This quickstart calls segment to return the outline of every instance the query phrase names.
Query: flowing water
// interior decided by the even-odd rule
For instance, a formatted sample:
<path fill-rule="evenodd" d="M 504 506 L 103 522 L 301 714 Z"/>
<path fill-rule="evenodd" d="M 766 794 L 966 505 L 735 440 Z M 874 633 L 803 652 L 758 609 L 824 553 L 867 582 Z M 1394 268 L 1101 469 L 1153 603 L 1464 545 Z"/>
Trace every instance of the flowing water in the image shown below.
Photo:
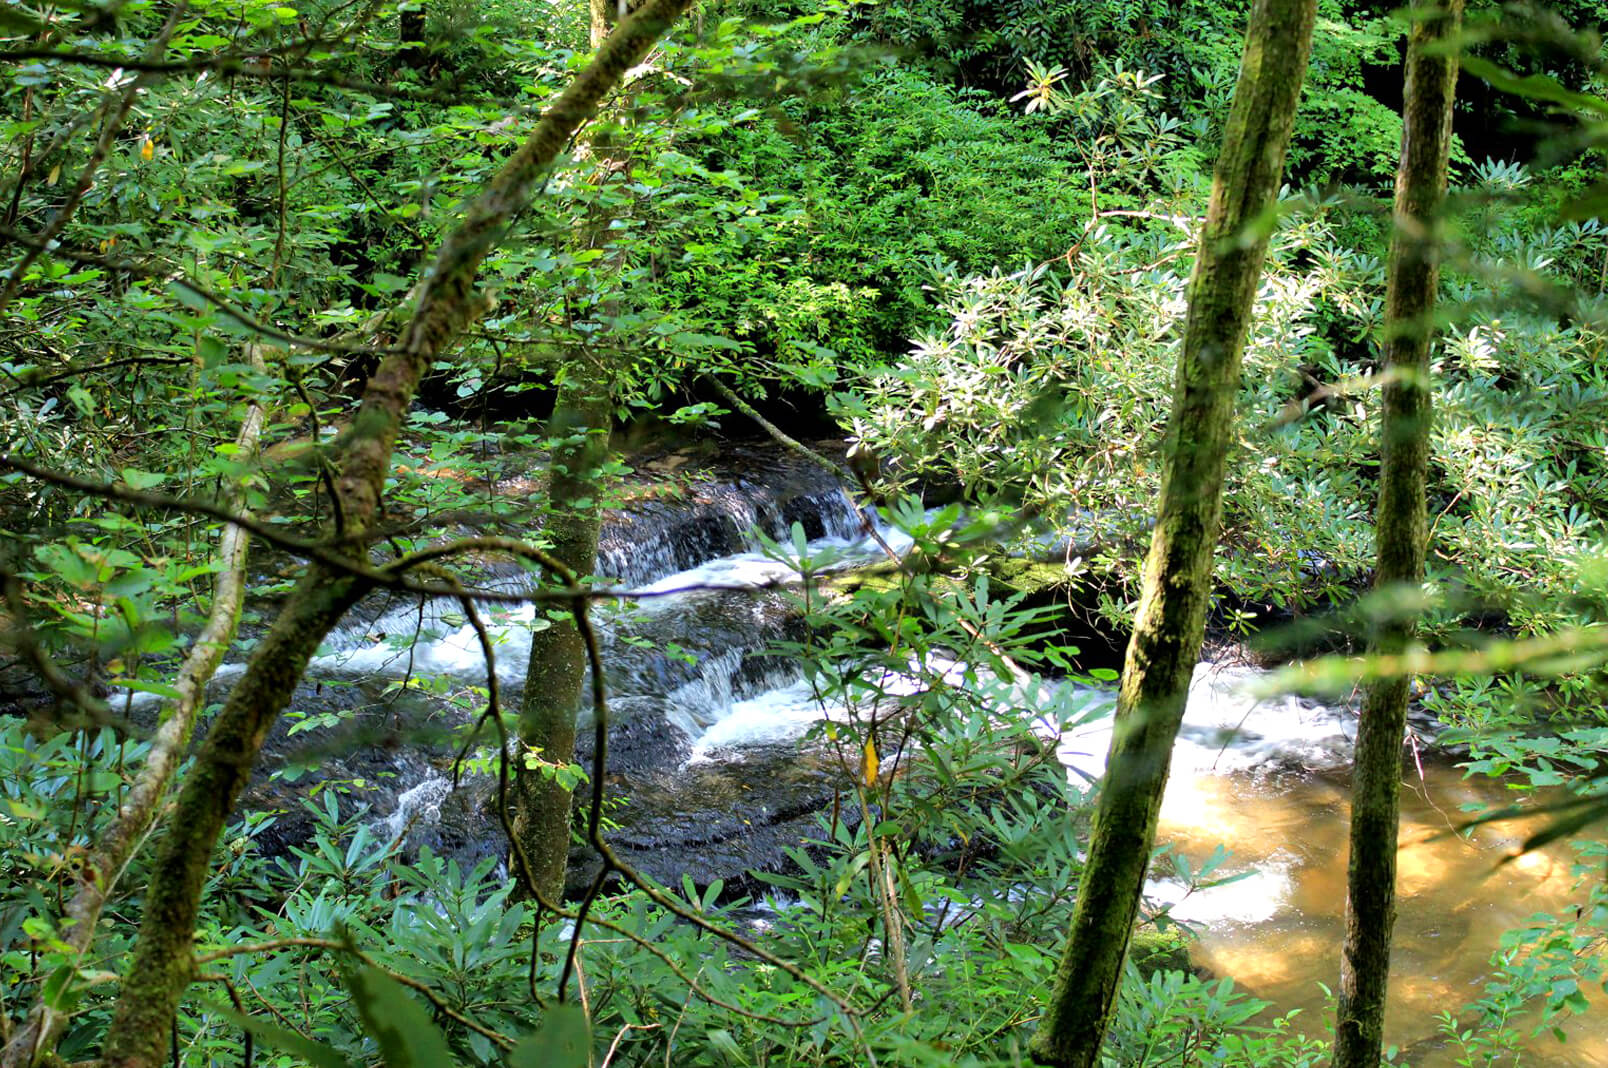
<path fill-rule="evenodd" d="M 818 763 L 800 757 L 793 742 L 823 714 L 795 664 L 764 651 L 775 639 L 797 636 L 797 623 L 783 595 L 765 587 L 793 573 L 755 534 L 786 543 L 793 523 L 803 527 L 812 557 L 827 554 L 842 568 L 883 556 L 849 499 L 827 475 L 763 454 L 739 467 L 697 477 L 674 499 L 648 498 L 615 517 L 604 531 L 599 570 L 655 597 L 607 620 L 603 631 L 612 714 L 610 781 L 631 795 L 616 847 L 651 875 L 676 881 L 684 870 L 701 883 L 774 862 L 808 830 L 835 787 Z M 1163 836 L 1197 863 L 1221 844 L 1233 854 L 1219 874 L 1252 872 L 1241 881 L 1191 894 L 1161 878 L 1150 884 L 1151 897 L 1200 930 L 1196 961 L 1318 1027 L 1325 1009 L 1318 983 L 1336 984 L 1343 911 L 1347 764 L 1353 715 L 1348 708 L 1289 698 L 1258 701 L 1246 694 L 1260 674 L 1248 667 L 1206 665 L 1197 673 L 1163 811 Z M 1503 802 L 1500 786 L 1463 781 L 1443 757 L 1426 756 L 1406 793 L 1389 1041 L 1413 1048 L 1414 1064 L 1454 1063 L 1432 1043 L 1431 1015 L 1478 998 L 1500 933 L 1538 911 L 1569 910 L 1575 901 L 1566 851 L 1543 851 L 1497 869 L 1526 828 L 1486 829 L 1471 843 L 1444 833 L 1465 802 Z M 476 635 L 449 607 L 375 602 L 333 637 L 297 702 L 304 710 L 321 708 L 326 682 L 360 680 L 363 697 L 393 716 L 396 679 L 426 674 L 467 687 L 485 674 Z M 439 745 L 432 756 L 393 746 L 377 759 L 394 775 L 391 800 L 379 804 L 381 827 L 396 836 L 450 821 L 454 803 Z M 1570 1024 L 1567 1047 L 1544 1038 L 1532 1043 L 1531 1064 L 1608 1065 L 1608 1025 L 1585 1018 Z M 492 613 L 499 676 L 517 692 L 523 671 L 529 610 Z M 1098 774 L 1110 736 L 1100 717 L 1059 743 L 1064 762 L 1086 774 Z M 495 827 L 481 825 L 442 842 L 473 853 L 499 850 Z M 324 774 L 372 775 L 372 767 L 327 764 Z M 433 708 L 424 718 L 461 722 L 470 712 Z M 1076 695 L 1088 704 L 1109 705 L 1110 694 L 1087 688 Z"/>
<path fill-rule="evenodd" d="M 1263 673 L 1246 667 L 1203 665 L 1197 672 L 1162 811 L 1160 835 L 1197 867 L 1219 846 L 1231 854 L 1215 876 L 1249 874 L 1239 881 L 1189 894 L 1177 879 L 1152 882 L 1151 897 L 1199 932 L 1191 954 L 1196 963 L 1273 1003 L 1278 1014 L 1301 1009 L 1303 1029 L 1319 1034 L 1332 1009 L 1321 985 L 1337 988 L 1343 935 L 1349 801 L 1348 767 L 1353 719 L 1351 710 L 1286 697 L 1259 701 L 1250 695 Z M 1404 769 L 1397 886 L 1398 898 L 1386 1042 L 1400 1046 L 1415 1066 L 1456 1065 L 1456 1050 L 1445 1045 L 1433 1019 L 1482 997 L 1502 935 L 1538 913 L 1570 914 L 1585 894 L 1576 888 L 1572 851 L 1562 843 L 1503 862 L 1540 823 L 1535 819 L 1487 824 L 1467 839 L 1452 832 L 1468 805 L 1488 807 L 1512 801 L 1502 786 L 1484 778 L 1466 780 L 1445 755 L 1422 743 Z M 1525 1060 L 1536 1065 L 1608 1066 L 1608 1021 L 1592 1014 L 1563 1022 L 1566 1045 L 1545 1032 L 1527 1043 Z M 1524 1029 L 1534 1031 L 1540 1019 L 1528 1017 Z"/>
<path fill-rule="evenodd" d="M 1198 860 L 1219 843 L 1234 852 L 1226 871 L 1255 871 L 1251 879 L 1203 892 L 1176 907 L 1176 915 L 1201 925 L 1195 960 L 1286 1011 L 1301 1008 L 1307 1029 L 1316 1029 L 1329 1009 L 1319 983 L 1337 987 L 1345 886 L 1348 791 L 1343 775 L 1326 772 L 1303 776 L 1260 778 L 1240 773 L 1187 780 L 1169 793 L 1161 832 Z M 1414 1065 L 1453 1065 L 1457 1050 L 1443 1046 L 1433 1021 L 1438 1012 L 1458 1009 L 1481 996 L 1502 934 L 1538 912 L 1569 914 L 1583 895 L 1575 890 L 1568 848 L 1547 848 L 1498 867 L 1533 822 L 1484 827 L 1471 842 L 1447 833 L 1464 801 L 1486 804 L 1498 799 L 1488 784 L 1471 784 L 1443 763 L 1425 760 L 1422 778 L 1411 769 L 1404 785 L 1398 880 L 1399 917 L 1395 928 L 1386 1041 L 1402 1046 Z M 1608 1021 L 1594 1012 L 1563 1023 L 1569 1042 L 1560 1045 L 1548 1031 L 1526 1043 L 1526 1060 L 1533 1065 L 1608 1065 Z M 1533 1016 L 1525 1021 L 1526 1033 L 1540 1024 Z"/>

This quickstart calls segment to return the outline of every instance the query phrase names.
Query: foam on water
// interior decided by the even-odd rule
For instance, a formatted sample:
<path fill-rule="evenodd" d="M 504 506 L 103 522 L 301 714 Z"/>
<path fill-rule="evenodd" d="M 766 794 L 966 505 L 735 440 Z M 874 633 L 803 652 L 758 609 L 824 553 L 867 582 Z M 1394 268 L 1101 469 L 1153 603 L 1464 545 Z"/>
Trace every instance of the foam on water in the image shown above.
<path fill-rule="evenodd" d="M 822 704 L 809 681 L 800 677 L 789 685 L 769 690 L 749 699 L 734 702 L 726 713 L 701 732 L 692 732 L 695 739 L 690 761 L 709 760 L 722 751 L 787 742 L 799 737 L 815 723 L 833 717 L 833 711 Z"/>
<path fill-rule="evenodd" d="M 326 641 L 326 651 L 310 664 L 312 674 L 395 677 L 413 674 L 439 674 L 470 678 L 485 671 L 478 634 L 464 619 L 461 604 L 449 598 L 390 607 L 371 622 L 340 626 Z M 636 610 L 658 616 L 683 610 L 685 597 L 735 590 L 754 590 L 798 580 L 802 568 L 798 555 L 782 550 L 771 556 L 756 549 L 711 559 L 647 581 L 627 592 L 650 595 L 634 602 Z M 829 533 L 807 542 L 804 556 L 813 573 L 841 572 L 885 557 L 884 543 L 896 554 L 908 552 L 914 541 L 902 532 L 878 526 L 880 541 L 861 532 L 857 511 L 854 530 L 846 533 L 847 518 L 826 524 Z M 536 608 L 483 603 L 479 609 L 497 655 L 498 676 L 506 681 L 522 677 L 528 659 L 527 636 Z M 514 590 L 513 580 L 503 579 L 491 588 Z"/>
<path fill-rule="evenodd" d="M 775 554 L 755 550 L 716 558 L 636 587 L 633 592 L 644 594 L 672 594 L 679 591 L 695 592 L 701 589 L 756 589 L 797 580 L 803 569 L 800 558 L 783 544 Z M 913 539 L 903 532 L 878 525 L 878 540 L 868 535 L 853 537 L 831 534 L 811 540 L 806 545 L 805 558 L 812 573 L 836 573 L 873 563 L 886 557 L 884 546 L 900 557 L 913 546 Z M 647 605 L 662 604 L 664 598 L 656 597 Z"/>
<path fill-rule="evenodd" d="M 794 741 L 821 720 L 845 721 L 850 713 L 844 699 L 823 696 L 816 685 L 803 677 L 733 704 L 693 737 L 692 760 L 716 759 L 721 752 Z M 935 653 L 923 663 L 911 662 L 905 671 L 885 671 L 847 682 L 861 718 L 876 714 L 879 718 L 889 711 L 875 709 L 876 702 L 919 694 L 935 685 L 968 688 L 982 695 L 985 704 L 1009 716 L 1034 715 L 1048 723 L 1064 711 L 1061 687 L 1044 688 L 1037 680 L 999 679 L 987 673 L 969 680 L 967 664 Z"/>
<path fill-rule="evenodd" d="M 717 483 L 694 487 L 696 498 L 691 504 L 673 508 L 650 504 L 605 530 L 599 546 L 599 573 L 634 588 L 652 584 L 665 576 L 694 569 L 712 558 L 760 555 L 763 546 L 761 536 L 780 543 L 789 542 L 792 522 L 801 522 L 816 539 L 852 542 L 862 534 L 863 521 L 859 510 L 842 487 L 834 484 L 794 496 L 784 505 L 766 494 L 763 486 Z"/>
<path fill-rule="evenodd" d="M 1271 921 L 1287 906 L 1294 886 L 1290 861 L 1286 858 L 1260 861 L 1254 870 L 1232 881 L 1191 891 L 1183 882 L 1175 878 L 1147 880 L 1145 894 L 1156 906 L 1165 906 L 1173 919 L 1189 924 L 1216 926 L 1227 924 L 1252 925 Z"/>
<path fill-rule="evenodd" d="M 408 614 L 399 610 L 388 614 L 366 629 L 366 644 L 352 642 L 349 631 L 329 643 L 335 648 L 313 659 L 308 670 L 311 676 L 326 675 L 401 677 L 407 675 L 434 674 L 465 678 L 485 673 L 485 661 L 476 629 L 464 619 L 461 605 L 453 600 L 427 604 L 430 626 L 420 626 L 417 606 Z M 535 613 L 534 606 L 482 605 L 479 611 L 493 646 L 499 678 L 506 680 L 522 677 L 528 658 L 528 636 Z M 378 623 L 404 624 L 398 629 L 382 629 Z"/>
<path fill-rule="evenodd" d="M 1253 692 L 1267 673 L 1250 666 L 1202 663 L 1194 671 L 1182 726 L 1172 754 L 1172 777 L 1219 775 L 1276 767 L 1314 769 L 1340 767 L 1350 761 L 1352 734 L 1350 713 L 1343 706 L 1328 706 L 1289 696 L 1263 698 Z M 1108 715 L 1062 738 L 1059 750 L 1063 763 L 1092 778 L 1103 774 L 1111 736 L 1111 719 Z M 1114 706 L 1114 692 L 1091 689 L 1091 697 Z"/>

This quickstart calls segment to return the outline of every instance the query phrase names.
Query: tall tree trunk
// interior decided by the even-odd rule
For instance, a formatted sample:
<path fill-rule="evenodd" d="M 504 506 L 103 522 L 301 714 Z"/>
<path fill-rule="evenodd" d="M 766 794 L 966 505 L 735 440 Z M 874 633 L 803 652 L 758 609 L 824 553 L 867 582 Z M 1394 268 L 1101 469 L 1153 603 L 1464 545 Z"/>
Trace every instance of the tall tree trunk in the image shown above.
<path fill-rule="evenodd" d="M 1436 230 L 1445 195 L 1457 66 L 1456 53 L 1443 45 L 1460 31 L 1464 0 L 1417 0 L 1406 60 L 1402 151 L 1396 182 L 1393 235 L 1386 293 L 1386 379 L 1383 388 L 1380 489 L 1376 519 L 1376 592 L 1417 590 L 1423 579 L 1427 534 L 1426 488 L 1432 414 L 1430 349 L 1438 283 Z M 1339 1068 L 1375 1068 L 1380 1058 L 1393 922 L 1401 765 L 1410 678 L 1403 676 L 1377 682 L 1368 687 L 1356 739 L 1346 917 L 1334 1063 Z M 1382 606 L 1388 617 L 1372 630 L 1371 652 L 1398 654 L 1413 636 L 1413 615 Z"/>
<path fill-rule="evenodd" d="M 214 723 L 179 796 L 148 887 L 140 931 L 104 1047 L 103 1063 L 118 1068 L 154 1068 L 166 1059 L 169 1031 L 181 997 L 195 974 L 192 939 L 205 878 L 216 841 L 248 777 L 270 728 L 286 704 L 320 642 L 365 588 L 361 578 L 317 562 L 307 568 L 278 619 L 258 647 Z M 368 537 L 379 517 L 382 494 L 399 428 L 425 370 L 450 347 L 483 303 L 473 289 L 478 268 L 577 130 L 595 114 L 600 103 L 689 5 L 691 0 L 649 0 L 634 17 L 621 25 L 567 90 L 547 110 L 533 132 L 490 181 L 440 247 L 399 345 L 388 353 L 366 383 L 361 405 L 336 450 L 335 495 L 343 517 L 346 550 L 366 559 Z"/>
<path fill-rule="evenodd" d="M 548 432 L 554 441 L 548 488 L 549 514 L 544 527 L 552 557 L 579 576 L 595 571 L 601 516 L 602 469 L 608 458 L 613 405 L 607 373 L 599 368 L 580 368 L 559 390 Z M 548 627 L 533 632 L 517 734 L 521 743 L 547 765 L 567 765 L 574 757 L 577 718 L 588 668 L 586 646 L 570 611 L 554 609 L 548 613 Z M 563 891 L 570 832 L 571 791 L 549 771 L 527 767 L 523 759 L 516 764 L 514 831 L 531 865 L 534 885 L 525 889 L 552 903 L 560 900 Z"/>
<path fill-rule="evenodd" d="M 1126 655 L 1111 746 L 1070 936 L 1050 1002 L 1029 1050 L 1038 1063 L 1083 1068 L 1096 1064 L 1117 995 L 1126 948 L 1137 913 L 1173 745 L 1201 644 L 1221 511 L 1221 492 L 1245 341 L 1266 249 L 1287 145 L 1307 61 L 1317 0 L 1257 0 L 1251 10 L 1241 68 L 1188 295 L 1188 310 L 1164 453 L 1163 482 L 1135 627 Z"/>
<path fill-rule="evenodd" d="M 523 759 L 516 764 L 514 832 L 531 867 L 532 885 L 522 889 L 549 902 L 557 903 L 563 894 L 569 845 L 572 792 L 552 774 L 553 767 L 573 760 L 581 697 L 588 670 L 587 648 L 572 615 L 566 611 L 549 612 L 549 627 L 533 632 L 517 733 L 521 745 L 549 768 L 528 767 Z M 585 347 L 579 348 L 558 393 L 549 426 L 549 436 L 554 442 L 548 486 L 549 515 L 544 527 L 553 557 L 580 577 L 594 572 L 601 524 L 602 469 L 608 458 L 613 413 L 611 374 Z M 588 0 L 590 44 L 600 49 L 610 30 L 610 0 Z M 576 244 L 594 248 L 606 244 L 614 215 L 601 210 L 585 227 Z M 599 182 L 604 183 L 613 169 L 607 132 L 591 139 L 585 151 L 600 158 Z M 617 299 L 603 301 L 605 315 L 617 314 Z"/>

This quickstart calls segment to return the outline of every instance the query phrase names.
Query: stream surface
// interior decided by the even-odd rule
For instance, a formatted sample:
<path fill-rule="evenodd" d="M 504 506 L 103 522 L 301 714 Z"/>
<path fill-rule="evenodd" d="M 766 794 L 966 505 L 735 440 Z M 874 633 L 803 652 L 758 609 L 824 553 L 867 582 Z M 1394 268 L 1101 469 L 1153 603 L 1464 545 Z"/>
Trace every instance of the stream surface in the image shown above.
<path fill-rule="evenodd" d="M 603 634 L 611 705 L 610 790 L 629 799 L 612 842 L 639 869 L 674 885 L 685 871 L 700 883 L 782 863 L 782 850 L 815 831 L 815 817 L 839 785 L 825 762 L 800 754 L 796 740 L 824 714 L 796 666 L 766 649 L 801 630 L 784 596 L 762 587 L 793 572 L 764 551 L 755 530 L 785 544 L 794 522 L 804 527 L 812 557 L 828 552 L 844 567 L 882 558 L 843 489 L 822 472 L 777 453 L 753 449 L 704 466 L 671 464 L 684 489 L 671 496 L 648 496 L 615 514 L 604 530 L 599 571 L 656 597 L 606 621 Z M 1163 836 L 1198 864 L 1220 844 L 1233 854 L 1218 874 L 1251 871 L 1242 881 L 1188 895 L 1162 878 L 1151 884 L 1151 896 L 1200 931 L 1195 960 L 1284 1012 L 1301 1007 L 1303 1027 L 1321 1030 L 1326 1001 L 1317 984 L 1337 985 L 1343 918 L 1351 709 L 1291 698 L 1256 701 L 1244 693 L 1261 676 L 1249 666 L 1204 665 L 1197 673 L 1163 811 Z M 453 727 L 473 713 L 394 682 L 425 675 L 462 688 L 485 681 L 477 636 L 448 607 L 377 601 L 366 605 L 333 637 L 297 696 L 289 721 L 324 714 L 402 731 L 403 744 L 327 747 L 299 757 L 324 776 L 386 784 L 375 798 L 379 822 L 390 832 L 470 860 L 502 851 L 500 831 L 485 814 L 487 791 L 449 789 L 445 741 L 419 740 L 425 727 Z M 1501 933 L 1539 911 L 1568 911 L 1576 901 L 1567 850 L 1544 851 L 1497 869 L 1527 828 L 1510 823 L 1483 830 L 1472 844 L 1443 833 L 1464 802 L 1506 802 L 1500 784 L 1464 781 L 1443 757 L 1425 756 L 1422 778 L 1408 765 L 1388 1041 L 1411 1049 L 1413 1064 L 1455 1063 L 1435 1042 L 1434 1014 L 1477 999 Z M 1546 1035 L 1531 1042 L 1526 1060 L 1542 1065 L 1608 1065 L 1608 1019 L 1571 1021 L 1567 1046 Z M 491 614 L 506 705 L 517 708 L 531 611 Z M 1098 775 L 1109 739 L 1108 721 L 1096 720 L 1059 743 L 1064 763 Z M 277 759 L 295 762 L 298 742 L 280 730 Z M 1110 693 L 1089 688 L 1081 694 L 1091 705 L 1110 705 Z M 276 786 L 263 782 L 257 803 L 274 799 Z M 897 550 L 909 543 L 884 530 Z"/>
<path fill-rule="evenodd" d="M 1301 1010 L 1297 1029 L 1323 1034 L 1333 1010 L 1322 986 L 1337 989 L 1343 938 L 1353 709 L 1286 697 L 1259 701 L 1248 693 L 1265 675 L 1254 668 L 1208 664 L 1198 668 L 1161 815 L 1160 836 L 1198 867 L 1220 846 L 1231 854 L 1213 876 L 1246 875 L 1242 880 L 1188 894 L 1177 880 L 1158 879 L 1149 884 L 1152 899 L 1199 933 L 1190 953 L 1196 963 L 1274 1005 L 1269 1016 Z M 1512 803 L 1503 785 L 1481 776 L 1466 780 L 1445 754 L 1423 745 L 1404 765 L 1397 881 L 1398 920 L 1395 926 L 1386 1037 L 1416 1066 L 1454 1066 L 1459 1051 L 1440 1036 L 1434 1017 L 1447 1010 L 1470 1022 L 1462 1007 L 1482 996 L 1502 935 L 1538 913 L 1570 914 L 1585 894 L 1576 888 L 1572 849 L 1561 843 L 1503 862 L 1542 821 L 1536 818 L 1488 824 L 1466 839 L 1451 832 L 1469 804 L 1485 808 Z M 1560 1022 L 1569 1041 L 1560 1044 L 1548 1030 L 1525 1043 L 1525 1061 L 1536 1066 L 1608 1066 L 1608 1019 L 1594 1013 Z M 1538 1015 L 1524 1021 L 1525 1032 L 1537 1029 Z"/>
<path fill-rule="evenodd" d="M 1197 962 L 1274 1004 L 1278 1013 L 1300 1008 L 1303 1028 L 1316 1031 L 1331 1010 L 1319 983 L 1337 988 L 1343 935 L 1349 791 L 1344 775 L 1326 773 L 1262 778 L 1241 773 L 1189 779 L 1168 794 L 1161 833 L 1198 860 L 1219 843 L 1234 852 L 1224 871 L 1255 871 L 1248 880 L 1201 892 L 1176 907 L 1177 916 L 1199 925 L 1200 937 L 1192 955 Z M 1386 1025 L 1388 1042 L 1402 1046 L 1414 1066 L 1454 1065 L 1458 1050 L 1444 1046 L 1433 1021 L 1438 1012 L 1458 1009 L 1482 995 L 1501 935 L 1539 912 L 1569 914 L 1584 895 L 1576 891 L 1568 847 L 1546 848 L 1497 867 L 1537 822 L 1518 821 L 1480 829 L 1471 842 L 1446 833 L 1464 801 L 1486 805 L 1501 800 L 1489 783 L 1463 781 L 1460 771 L 1425 757 L 1422 778 L 1411 768 L 1403 784 L 1397 911 Z M 1525 1061 L 1531 1065 L 1595 1066 L 1608 1064 L 1608 1026 L 1598 997 L 1591 1014 L 1561 1021 L 1567 1044 L 1545 1031 L 1525 1044 Z M 1524 1023 L 1526 1033 L 1540 1024 L 1533 1015 Z"/>

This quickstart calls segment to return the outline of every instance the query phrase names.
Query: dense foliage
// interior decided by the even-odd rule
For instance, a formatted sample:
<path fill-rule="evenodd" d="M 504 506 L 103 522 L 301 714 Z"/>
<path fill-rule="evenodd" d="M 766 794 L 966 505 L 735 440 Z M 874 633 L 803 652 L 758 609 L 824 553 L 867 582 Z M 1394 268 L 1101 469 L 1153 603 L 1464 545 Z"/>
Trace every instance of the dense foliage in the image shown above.
<path fill-rule="evenodd" d="M 798 628 L 772 651 L 801 663 L 819 701 L 840 711 L 806 745 L 853 786 L 761 896 L 712 887 L 606 888 L 582 926 L 513 899 L 508 868 L 415 850 L 366 811 L 365 783 L 285 784 L 279 809 L 241 812 L 214 856 L 197 947 L 204 965 L 178 1020 L 183 1063 L 232 1063 L 249 1032 L 262 1064 L 419 1063 L 442 1043 L 462 1063 L 543 1063 L 574 1040 L 624 1064 L 1021 1063 L 1078 879 L 1087 800 L 1046 739 L 1102 710 L 1068 698 L 1090 677 L 1044 607 L 992 582 L 1014 553 L 1050 559 L 1058 589 L 1117 635 L 1129 624 L 1154 499 L 1184 296 L 1248 6 L 1235 0 L 985 3 L 939 0 L 760 5 L 711 0 L 655 50 L 484 261 L 476 321 L 426 379 L 398 447 L 370 557 L 379 566 L 468 531 L 543 544 L 540 478 L 554 396 L 584 359 L 602 361 L 625 432 L 708 436 L 748 428 L 727 388 L 800 436 L 829 422 L 853 444 L 865 495 L 912 546 L 902 563 L 860 583 L 796 586 Z M 431 251 L 587 59 L 587 12 L 577 4 L 236 0 L 4 3 L 0 7 L 0 578 L 0 1017 L 21 1019 L 36 999 L 71 1017 L 61 1058 L 96 1056 L 144 900 L 146 853 L 123 872 L 90 954 L 66 943 L 61 911 L 143 762 L 151 714 L 207 614 L 223 515 L 243 511 L 263 528 L 235 661 L 258 642 L 318 530 L 341 522 L 330 458 L 352 421 L 364 381 L 394 345 Z M 1474 13 L 1444 253 L 1425 632 L 1444 669 L 1421 693 L 1481 774 L 1508 777 L 1518 791 L 1600 783 L 1608 400 L 1602 284 L 1608 274 L 1600 4 L 1578 0 L 1553 13 L 1520 5 Z M 1401 136 L 1396 75 L 1403 24 L 1385 5 L 1326 0 L 1248 350 L 1217 577 L 1219 631 L 1262 630 L 1274 649 L 1350 648 L 1384 604 L 1354 606 L 1370 574 L 1388 194 Z M 1107 1053 L 1118 1064 L 1306 1065 L 1327 1048 L 1219 979 L 1133 963 Z M 1495 1063 L 1517 1048 L 1523 1010 L 1582 1012 L 1582 985 L 1600 981 L 1608 906 L 1594 887 L 1576 919 L 1543 918 L 1512 936 L 1483 999 L 1442 1025 L 1469 1064 Z M 488 688 L 425 676 L 397 687 L 446 692 L 479 712 Z M 488 782 L 505 750 L 466 733 L 472 763 Z M 1563 803 L 1561 837 L 1590 827 L 1601 806 Z M 487 575 L 481 558 L 431 574 L 472 586 Z M 610 460 L 603 492 L 619 504 L 631 456 Z M 293 818 L 304 826 L 288 849 L 266 848 L 264 834 Z M 253 407 L 268 413 L 260 447 L 236 441 Z M 1331 688 L 1371 670 L 1352 662 L 1319 672 Z M 811 571 L 802 537 L 770 553 Z M 300 730 L 339 723 L 294 706 Z M 591 1035 L 559 1003 L 579 997 Z"/>

